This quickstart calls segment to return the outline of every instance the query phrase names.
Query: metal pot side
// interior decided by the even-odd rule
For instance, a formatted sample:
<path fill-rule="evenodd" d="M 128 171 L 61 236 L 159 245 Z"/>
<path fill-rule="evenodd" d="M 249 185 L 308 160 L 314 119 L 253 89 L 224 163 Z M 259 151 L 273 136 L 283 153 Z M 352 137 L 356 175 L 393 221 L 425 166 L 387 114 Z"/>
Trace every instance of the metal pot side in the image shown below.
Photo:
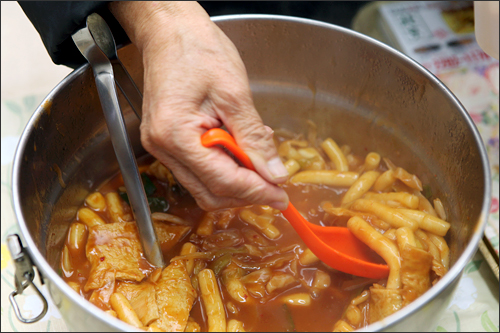
<path fill-rule="evenodd" d="M 408 57 L 382 43 L 347 29 L 311 20 L 272 15 L 232 15 L 217 17 L 213 19 L 236 45 L 247 68 L 256 107 L 266 124 L 272 127 L 284 127 L 297 131 L 306 131 L 305 121 L 311 118 L 318 126 L 318 134 L 322 137 L 332 136 L 337 142 L 349 144 L 355 152 L 377 151 L 420 177 L 423 183 L 431 186 L 434 196 L 442 200 L 452 225 L 447 237 L 450 247 L 452 268 L 444 278 L 416 301 L 382 321 L 368 326 L 365 331 L 426 331 L 431 330 L 453 294 L 466 264 L 475 252 L 484 229 L 491 200 L 490 176 L 486 152 L 478 132 L 467 112 L 454 96 L 438 79 Z M 71 330 L 104 331 L 134 330 L 131 326 L 109 316 L 75 293 L 56 272 L 63 241 L 77 209 L 91 189 L 115 173 L 118 168 L 104 120 L 91 70 L 85 65 L 70 74 L 51 92 L 37 109 L 25 129 L 16 152 L 13 168 L 13 200 L 23 242 L 33 261 L 45 278 L 54 301 Z M 139 87 L 142 87 L 142 63 L 136 49 L 130 44 L 119 51 L 120 57 Z M 139 122 L 121 94 L 120 101 L 136 156 L 141 156 L 146 153 L 140 144 Z"/>

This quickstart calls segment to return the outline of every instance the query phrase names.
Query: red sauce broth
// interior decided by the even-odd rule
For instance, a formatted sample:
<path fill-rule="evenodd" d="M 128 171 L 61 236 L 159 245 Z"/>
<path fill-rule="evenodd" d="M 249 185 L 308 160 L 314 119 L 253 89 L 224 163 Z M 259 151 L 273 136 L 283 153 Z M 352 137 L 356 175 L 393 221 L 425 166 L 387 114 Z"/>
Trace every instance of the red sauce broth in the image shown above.
<path fill-rule="evenodd" d="M 331 285 L 320 292 L 318 298 L 312 298 L 309 306 L 284 305 L 280 297 L 297 293 L 309 293 L 309 289 L 298 283 L 273 293 L 273 297 L 262 305 L 257 297 L 248 303 L 238 303 L 230 297 L 219 276 L 218 281 L 223 303 L 232 302 L 240 311 L 235 315 L 226 308 L 226 320 L 235 319 L 243 322 L 246 331 L 332 331 L 334 325 L 342 316 L 351 299 L 375 281 L 346 274 L 332 269 L 320 262 L 306 266 L 298 265 L 299 274 L 310 285 L 317 269 L 330 274 Z M 289 195 L 291 201 L 307 220 L 313 223 L 326 226 L 330 225 L 345 226 L 348 218 L 324 218 L 325 214 L 321 207 L 322 201 L 329 201 L 338 206 L 347 188 L 335 188 L 317 185 L 300 185 L 286 184 L 282 186 Z M 173 248 L 163 252 L 166 262 L 180 253 L 182 244 L 189 241 L 191 236 L 195 231 L 204 214 L 189 194 L 178 187 L 171 188 L 166 184 L 150 176 L 158 191 L 158 196 L 164 196 L 170 203 L 169 213 L 180 217 L 193 224 L 192 230 Z M 79 283 L 82 296 L 89 300 L 92 291 L 84 293 L 83 288 L 89 276 L 90 264 L 86 257 L 84 246 L 83 251 L 70 251 L 74 272 L 63 272 L 63 280 Z M 302 249 L 306 247 L 291 225 L 280 214 L 275 215 L 276 220 L 273 224 L 280 230 L 281 236 L 274 240 L 266 239 L 271 244 L 281 248 L 296 244 Z M 202 331 L 208 331 L 207 322 L 199 292 L 190 314 L 200 326 Z M 118 174 L 96 189 L 104 195 L 109 192 L 116 191 L 123 183 L 122 177 Z M 240 230 L 244 228 L 252 228 L 264 237 L 256 228 L 241 221 L 237 213 L 227 230 Z M 271 270 L 292 273 L 290 263 L 286 263 L 282 266 Z M 111 222 L 109 212 L 97 212 L 107 223 Z M 151 163 L 151 156 L 140 161 L 141 166 Z M 124 212 L 131 214 L 130 207 L 123 201 Z M 145 271 L 151 271 L 149 267 L 143 267 Z M 257 213 L 258 209 L 253 206 L 252 210 Z M 344 287 L 358 284 L 359 287 Z M 385 284 L 384 280 L 377 283 Z"/>

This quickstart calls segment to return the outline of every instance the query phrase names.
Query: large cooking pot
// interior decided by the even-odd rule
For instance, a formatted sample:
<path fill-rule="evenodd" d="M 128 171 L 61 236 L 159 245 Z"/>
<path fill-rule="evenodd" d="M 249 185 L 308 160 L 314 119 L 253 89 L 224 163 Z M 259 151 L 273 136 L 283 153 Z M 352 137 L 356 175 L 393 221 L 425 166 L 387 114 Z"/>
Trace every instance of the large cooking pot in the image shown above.
<path fill-rule="evenodd" d="M 463 106 L 441 82 L 421 66 L 394 49 L 361 34 L 329 24 L 303 19 L 271 15 L 237 15 L 218 17 L 213 19 L 236 45 L 247 68 L 256 105 L 265 123 L 273 127 L 285 127 L 298 132 L 305 130 L 305 119 L 312 119 L 318 126 L 318 134 L 352 146 L 355 152 L 377 151 L 421 178 L 444 203 L 452 226 L 447 236 L 451 251 L 451 269 L 440 281 L 416 301 L 382 321 L 369 326 L 367 330 L 418 331 L 431 330 L 446 307 L 466 264 L 476 250 L 484 228 L 490 203 L 490 177 L 486 152 L 478 132 Z M 131 326 L 109 316 L 74 292 L 57 273 L 56 269 L 65 236 L 78 207 L 93 187 L 117 172 L 118 167 L 103 116 L 91 69 L 85 64 L 67 76 L 46 98 L 33 115 L 22 136 L 15 157 L 13 169 L 13 200 L 23 242 L 33 262 L 44 276 L 54 302 L 71 330 L 131 330 Z M 120 57 L 138 84 L 142 86 L 141 60 L 136 49 L 131 45 L 120 49 Z M 146 153 L 140 144 L 138 120 L 121 95 L 120 100 L 136 155 L 140 156 Z"/>

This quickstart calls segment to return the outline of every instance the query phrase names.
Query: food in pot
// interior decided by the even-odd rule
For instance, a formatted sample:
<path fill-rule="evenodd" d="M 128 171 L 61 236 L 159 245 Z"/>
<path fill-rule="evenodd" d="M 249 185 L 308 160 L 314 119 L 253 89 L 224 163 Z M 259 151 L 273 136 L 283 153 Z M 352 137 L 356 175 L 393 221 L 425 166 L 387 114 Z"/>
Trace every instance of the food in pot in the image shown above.
<path fill-rule="evenodd" d="M 169 170 L 157 161 L 144 160 L 140 168 L 155 228 L 168 266 L 162 270 L 154 267 L 144 258 L 122 178 L 117 175 L 89 194 L 70 227 L 61 257 L 61 275 L 75 291 L 105 312 L 139 328 L 157 331 L 351 331 L 382 319 L 407 305 L 425 292 L 446 273 L 449 265 L 449 248 L 444 238 L 450 226 L 446 219 L 446 210 L 440 200 L 432 197 L 428 188 L 423 186 L 419 178 L 374 152 L 359 157 L 348 145 L 339 146 L 333 139 L 319 140 L 312 124 L 306 137 L 281 130 L 274 132 L 279 154 L 290 174 L 290 179 L 283 185 L 297 209 L 311 222 L 326 226 L 345 226 L 384 259 L 390 268 L 389 278 L 379 280 L 357 277 L 337 271 L 323 264 L 305 245 L 279 211 L 266 206 L 253 206 L 204 212 L 175 180 Z"/>

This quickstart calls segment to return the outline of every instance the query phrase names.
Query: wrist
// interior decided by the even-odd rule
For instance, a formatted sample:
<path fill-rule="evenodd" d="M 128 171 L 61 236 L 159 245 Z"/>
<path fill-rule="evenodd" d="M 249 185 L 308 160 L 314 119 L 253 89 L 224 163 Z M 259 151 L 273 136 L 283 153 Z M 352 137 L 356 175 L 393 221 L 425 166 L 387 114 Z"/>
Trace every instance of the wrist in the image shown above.
<path fill-rule="evenodd" d="M 165 43 L 174 42 L 176 34 L 182 34 L 182 31 L 190 29 L 193 25 L 202 24 L 207 21 L 211 22 L 209 16 L 197 2 L 179 1 L 116 1 L 109 4 L 109 9 L 118 21 L 125 31 L 134 45 L 143 53 L 150 47 L 156 48 L 160 42 L 165 47 Z"/>

